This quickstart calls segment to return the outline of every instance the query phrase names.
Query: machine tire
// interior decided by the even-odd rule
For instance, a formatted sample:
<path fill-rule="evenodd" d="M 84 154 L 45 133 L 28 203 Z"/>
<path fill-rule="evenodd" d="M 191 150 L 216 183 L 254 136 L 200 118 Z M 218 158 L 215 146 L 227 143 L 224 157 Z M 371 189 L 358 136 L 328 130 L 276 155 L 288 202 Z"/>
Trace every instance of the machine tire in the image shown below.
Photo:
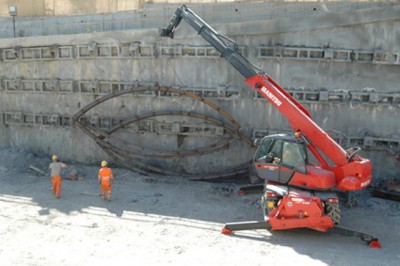
<path fill-rule="evenodd" d="M 267 205 L 268 198 L 264 195 L 261 198 L 260 202 L 261 204 L 261 209 L 262 207 L 264 221 L 268 219 L 269 219 L 270 214 L 271 210 L 273 210 L 277 207 L 274 207 L 273 209 L 269 209 Z M 277 206 L 279 203 L 279 199 L 275 199 L 274 202 L 275 206 Z"/>
<path fill-rule="evenodd" d="M 325 204 L 325 208 L 326 212 L 330 217 L 334 223 L 336 225 L 340 224 L 341 217 L 340 212 L 339 204 L 335 203 L 330 203 L 326 202 Z"/>
<path fill-rule="evenodd" d="M 261 199 L 261 206 L 263 213 L 263 217 L 265 221 L 268 217 L 269 219 L 269 212 L 270 212 L 267 206 L 266 207 L 266 203 L 267 201 L 265 196 L 262 196 Z"/>

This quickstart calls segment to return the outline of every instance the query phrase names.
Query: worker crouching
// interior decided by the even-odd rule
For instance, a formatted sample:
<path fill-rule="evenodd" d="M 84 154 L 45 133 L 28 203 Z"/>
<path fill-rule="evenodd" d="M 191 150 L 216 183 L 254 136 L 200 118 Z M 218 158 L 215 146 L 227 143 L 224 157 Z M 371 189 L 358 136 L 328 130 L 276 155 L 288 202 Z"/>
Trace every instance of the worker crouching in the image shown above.
<path fill-rule="evenodd" d="M 107 201 L 111 201 L 112 182 L 113 182 L 114 177 L 111 169 L 107 167 L 108 163 L 106 161 L 102 161 L 101 163 L 101 167 L 103 167 L 99 170 L 98 177 L 98 181 L 101 186 L 101 194 L 102 200 L 105 200 L 106 195 L 107 197 Z"/>

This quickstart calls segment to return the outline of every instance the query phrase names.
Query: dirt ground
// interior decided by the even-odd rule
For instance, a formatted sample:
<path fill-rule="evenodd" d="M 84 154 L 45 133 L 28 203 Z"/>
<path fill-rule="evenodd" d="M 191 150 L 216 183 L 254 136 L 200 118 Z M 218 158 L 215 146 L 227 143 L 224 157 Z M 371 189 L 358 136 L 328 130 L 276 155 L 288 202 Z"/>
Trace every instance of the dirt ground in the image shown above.
<path fill-rule="evenodd" d="M 2 149 L 0 153 L 0 257 L 1 265 L 231 265 L 400 265 L 399 241 L 400 235 L 400 206 L 398 202 L 369 197 L 367 192 L 360 196 L 358 208 L 342 208 L 342 224 L 373 234 L 379 239 L 383 249 L 372 249 L 359 239 L 329 233 L 322 233 L 305 229 L 270 232 L 266 230 L 244 231 L 228 236 L 220 233 L 225 223 L 230 222 L 262 219 L 258 203 L 259 195 L 237 196 L 235 192 L 239 184 L 195 182 L 176 177 L 144 176 L 122 169 L 114 169 L 115 179 L 112 202 L 102 202 L 99 196 L 99 186 L 96 181 L 98 167 L 69 164 L 63 175 L 75 172 L 84 179 L 77 181 L 63 180 L 62 199 L 55 199 L 50 190 L 50 179 L 31 169 L 29 164 L 45 171 L 50 162 L 49 158 L 25 152 Z"/>

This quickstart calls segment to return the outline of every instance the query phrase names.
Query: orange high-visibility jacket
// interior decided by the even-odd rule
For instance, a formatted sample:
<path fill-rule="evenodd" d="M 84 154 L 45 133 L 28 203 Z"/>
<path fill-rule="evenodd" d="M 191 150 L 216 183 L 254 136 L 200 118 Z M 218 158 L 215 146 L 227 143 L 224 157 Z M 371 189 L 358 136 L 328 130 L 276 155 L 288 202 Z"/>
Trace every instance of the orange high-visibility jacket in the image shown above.
<path fill-rule="evenodd" d="M 110 168 L 104 167 L 99 170 L 99 175 L 101 183 L 109 183 L 111 182 L 112 174 L 113 176 L 112 171 Z"/>

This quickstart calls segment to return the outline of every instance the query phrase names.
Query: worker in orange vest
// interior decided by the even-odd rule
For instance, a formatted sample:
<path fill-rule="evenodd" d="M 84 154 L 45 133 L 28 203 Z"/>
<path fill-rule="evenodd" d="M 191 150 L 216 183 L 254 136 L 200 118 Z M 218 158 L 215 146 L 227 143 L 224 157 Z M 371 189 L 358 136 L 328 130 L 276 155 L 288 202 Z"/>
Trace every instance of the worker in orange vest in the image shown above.
<path fill-rule="evenodd" d="M 68 166 L 64 163 L 60 162 L 59 163 L 57 155 L 52 155 L 51 160 L 52 158 L 52 162 L 49 166 L 50 172 L 51 170 L 50 176 L 51 174 L 52 191 L 54 195 L 56 198 L 60 198 L 61 194 L 62 181 L 61 170 L 62 169 L 67 167 Z"/>
<path fill-rule="evenodd" d="M 105 200 L 106 193 L 107 191 L 107 200 L 110 201 L 111 199 L 112 183 L 114 179 L 113 174 L 111 169 L 106 166 L 108 165 L 107 161 L 102 161 L 101 163 L 101 167 L 103 167 L 99 170 L 98 177 L 98 181 L 101 186 L 101 194 L 102 200 Z"/>

